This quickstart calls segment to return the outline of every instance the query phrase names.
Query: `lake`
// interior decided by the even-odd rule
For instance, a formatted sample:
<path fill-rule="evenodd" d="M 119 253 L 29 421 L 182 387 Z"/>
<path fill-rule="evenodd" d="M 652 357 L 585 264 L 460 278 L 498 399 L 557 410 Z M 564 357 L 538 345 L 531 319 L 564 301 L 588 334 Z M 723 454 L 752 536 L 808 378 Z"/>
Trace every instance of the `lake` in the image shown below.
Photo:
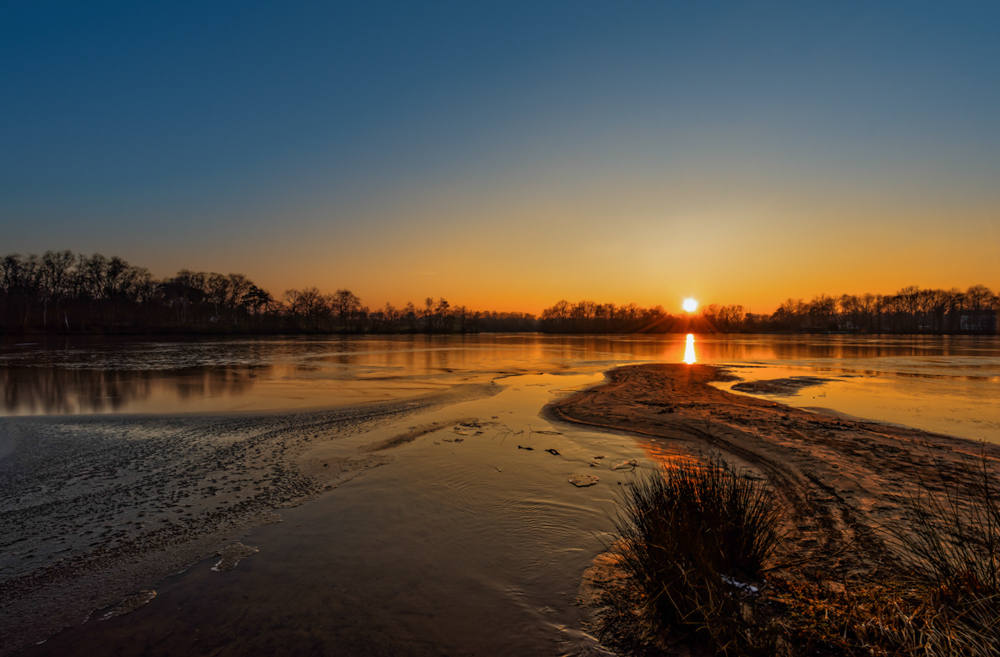
<path fill-rule="evenodd" d="M 552 422 L 538 415 L 545 403 L 602 380 L 604 370 L 627 363 L 696 361 L 724 366 L 741 381 L 718 382 L 719 387 L 781 378 L 810 384 L 768 397 L 801 408 L 821 409 L 1000 443 L 1000 339 L 967 337 L 751 336 L 560 336 L 500 335 L 159 340 L 71 339 L 6 342 L 0 351 L 0 522 L 12 530 L 0 538 L 0 582 L 29 578 L 69 562 L 92 574 L 97 589 L 114 580 L 118 597 L 140 588 L 155 588 L 158 596 L 139 610 L 101 623 L 80 621 L 119 598 L 77 598 L 77 588 L 44 589 L 45 604 L 64 599 L 71 628 L 51 637 L 61 625 L 39 624 L 24 655 L 169 654 L 592 655 L 604 653 L 581 627 L 587 612 L 574 604 L 582 573 L 610 539 L 618 489 L 633 473 L 613 466 L 633 459 L 640 470 L 677 454 L 672 444 Z M 356 458 L 368 445 L 393 443 L 376 466 L 297 507 L 285 508 L 299 494 L 289 486 L 298 456 L 320 450 L 323 462 Z M 205 546 L 223 536 L 260 550 L 231 571 L 216 572 Z M 182 556 L 144 570 L 123 556 L 122 565 L 100 561 L 124 544 L 144 556 L 163 549 Z M 281 518 L 252 519 L 223 511 L 251 503 L 277 509 Z M 389 410 L 355 425 L 342 422 L 360 404 Z M 8 615 L 0 621 L 0 637 L 13 635 L 33 617 Z M 599 484 L 581 489 L 566 483 L 571 474 L 598 474 Z M 14 640 L 0 644 L 0 654 L 10 654 Z M 114 578 L 127 565 L 130 579 Z"/>
<path fill-rule="evenodd" d="M 350 405 L 444 389 L 458 382 L 490 379 L 500 375 L 535 373 L 599 374 L 610 367 L 637 362 L 682 362 L 685 358 L 686 336 L 550 336 L 527 334 L 469 336 L 435 336 L 157 340 L 91 339 L 55 339 L 3 343 L 0 347 L 1 414 L 14 415 L 133 413 L 191 413 L 284 410 Z M 863 418 L 898 423 L 977 440 L 1000 442 L 1000 337 L 946 336 L 712 336 L 694 336 L 694 354 L 698 362 L 734 366 L 731 372 L 746 380 L 809 376 L 830 380 L 779 399 L 793 406 L 827 408 Z"/>

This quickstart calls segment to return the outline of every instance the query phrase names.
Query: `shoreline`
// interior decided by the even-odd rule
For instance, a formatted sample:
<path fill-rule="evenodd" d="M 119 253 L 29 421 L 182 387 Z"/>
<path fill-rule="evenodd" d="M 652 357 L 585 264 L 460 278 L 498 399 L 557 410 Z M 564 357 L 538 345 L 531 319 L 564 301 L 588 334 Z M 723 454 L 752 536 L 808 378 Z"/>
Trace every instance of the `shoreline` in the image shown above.
<path fill-rule="evenodd" d="M 987 457 L 1000 471 L 1000 445 L 940 434 L 891 423 L 852 417 L 845 414 L 806 410 L 755 397 L 732 394 L 709 384 L 729 378 L 723 367 L 707 365 L 645 364 L 624 366 L 607 372 L 605 382 L 547 405 L 545 414 L 556 420 L 667 441 L 678 441 L 696 450 L 719 451 L 738 463 L 769 477 L 778 493 L 797 510 L 795 516 L 808 521 L 809 511 L 826 516 L 831 514 L 806 497 L 805 493 L 832 498 L 825 501 L 851 517 L 886 517 L 885 504 L 900 498 L 900 485 L 915 485 L 933 470 L 965 458 Z M 854 533 L 850 528 L 838 525 L 845 533 Z"/>
<path fill-rule="evenodd" d="M 696 456 L 718 453 L 738 468 L 745 468 L 767 480 L 785 510 L 782 530 L 786 537 L 773 558 L 775 574 L 789 580 L 808 581 L 833 592 L 843 591 L 845 586 L 873 584 L 898 570 L 886 547 L 886 525 L 902 520 L 909 501 L 927 483 L 939 479 L 954 484 L 963 482 L 961 463 L 980 458 L 993 476 L 1000 475 L 1000 446 L 896 425 L 835 415 L 820 414 L 749 396 L 734 395 L 709 384 L 728 377 L 723 368 L 706 365 L 648 364 L 621 367 L 607 372 L 605 382 L 547 405 L 548 418 L 642 436 L 643 441 L 676 446 Z M 602 589 L 614 587 L 621 577 L 606 553 L 598 556 L 584 577 L 580 599 L 594 605 Z M 934 486 L 931 495 L 944 494 Z"/>

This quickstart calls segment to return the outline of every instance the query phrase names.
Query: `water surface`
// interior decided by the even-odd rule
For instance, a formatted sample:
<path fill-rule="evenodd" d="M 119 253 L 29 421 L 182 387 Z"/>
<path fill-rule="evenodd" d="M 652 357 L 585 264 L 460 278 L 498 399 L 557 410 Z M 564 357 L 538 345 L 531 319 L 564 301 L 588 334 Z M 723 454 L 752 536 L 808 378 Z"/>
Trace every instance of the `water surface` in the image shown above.
<path fill-rule="evenodd" d="M 197 339 L 178 341 L 111 339 L 64 339 L 0 344 L 1 414 L 14 415 L 105 413 L 180 413 L 285 410 L 349 405 L 444 389 L 458 382 L 487 381 L 499 375 L 523 373 L 598 373 L 617 365 L 640 362 L 696 362 L 731 365 L 733 374 L 748 380 L 811 376 L 831 381 L 780 398 L 782 402 L 801 407 L 822 407 L 869 419 L 893 422 L 978 440 L 1000 441 L 1000 338 L 961 336 L 694 336 L 691 343 L 683 336 L 559 336 L 497 334 L 473 336 L 406 336 L 319 338 Z"/>
<path fill-rule="evenodd" d="M 387 655 L 490 654 L 594 655 L 596 643 L 580 629 L 585 612 L 574 605 L 582 572 L 608 540 L 618 487 L 632 473 L 613 464 L 634 460 L 639 470 L 678 455 L 683 446 L 549 422 L 538 414 L 546 402 L 601 381 L 603 372 L 617 365 L 648 362 L 702 362 L 722 365 L 744 381 L 813 377 L 822 381 L 773 398 L 799 407 L 817 407 L 979 439 L 999 440 L 1000 341 L 995 338 L 893 338 L 833 336 L 604 336 L 483 335 L 438 337 L 279 338 L 169 341 L 108 339 L 5 343 L 0 350 L 1 427 L 19 425 L 20 443 L 0 436 L 0 465 L 16 470 L 19 449 L 32 449 L 29 428 L 38 424 L 54 435 L 81 423 L 78 414 L 104 427 L 102 449 L 135 451 L 134 442 L 162 437 L 198 443 L 201 462 L 213 449 L 228 450 L 265 415 L 278 413 L 294 426 L 303 409 L 341 407 L 444 390 L 461 383 L 496 382 L 499 393 L 411 414 L 364 433 L 315 442 L 330 457 L 357 457 L 360 447 L 426 426 L 438 427 L 389 451 L 396 458 L 299 507 L 279 510 L 284 522 L 256 528 L 241 539 L 261 551 L 230 572 L 213 573 L 214 558 L 195 564 L 181 575 L 135 585 L 156 588 L 160 595 L 140 610 L 110 621 L 85 623 L 27 651 L 25 655 L 327 653 Z M 50 513 L 52 545 L 21 545 L 36 562 L 65 555 L 66 544 L 99 545 L 109 525 L 92 526 L 58 515 L 35 489 L 0 499 L 0 513 Z M 125 515 L 144 509 L 150 524 L 160 516 L 212 507 L 214 499 L 148 499 L 143 495 Z M 175 431 L 196 419 L 179 415 L 218 413 L 212 431 Z M 597 485 L 579 489 L 566 481 L 570 474 L 597 474 Z M 63 460 L 87 446 L 68 441 L 52 455 Z M 126 431 L 123 416 L 135 414 L 145 434 Z M 61 491 L 67 482 L 55 479 L 43 485 Z M 228 469 L 204 477 L 240 476 Z M 206 465 L 175 463 L 180 471 Z M 40 495 L 37 508 L 24 506 Z"/>

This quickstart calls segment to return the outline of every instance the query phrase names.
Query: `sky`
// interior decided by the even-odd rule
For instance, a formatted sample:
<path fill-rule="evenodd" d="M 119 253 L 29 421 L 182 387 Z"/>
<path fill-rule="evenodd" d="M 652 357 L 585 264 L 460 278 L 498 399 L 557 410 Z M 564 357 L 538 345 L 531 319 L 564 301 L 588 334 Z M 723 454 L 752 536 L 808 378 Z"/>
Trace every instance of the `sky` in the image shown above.
<path fill-rule="evenodd" d="M 784 300 L 824 294 L 893 292 L 903 287 L 1000 286 L 1000 2 L 588 2 L 432 2 L 90 1 L 10 0 L 0 3 L 0 255 L 61 250 L 119 256 L 164 278 L 182 269 L 242 273 L 277 296 L 288 288 L 350 289 L 371 307 L 444 297 L 454 306 L 537 313 L 561 299 L 656 305 L 677 311 L 684 296 L 768 313 Z"/>

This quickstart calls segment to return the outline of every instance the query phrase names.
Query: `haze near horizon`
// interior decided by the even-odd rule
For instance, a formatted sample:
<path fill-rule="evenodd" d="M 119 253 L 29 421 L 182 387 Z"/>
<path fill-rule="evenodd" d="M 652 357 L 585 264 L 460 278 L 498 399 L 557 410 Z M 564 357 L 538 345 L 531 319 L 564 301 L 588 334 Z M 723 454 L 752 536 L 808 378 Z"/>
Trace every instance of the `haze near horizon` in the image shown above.
<path fill-rule="evenodd" d="M 165 278 L 182 269 L 243 273 L 276 294 L 290 287 L 348 288 L 372 306 L 441 297 L 472 307 L 536 312 L 562 298 L 669 306 L 674 313 L 684 297 L 769 312 L 789 296 L 895 291 L 902 287 L 1000 287 L 1000 41 L 1000 6 L 988 3 L 597 3 L 593 2 L 382 4 L 248 3 L 13 3 L 0 7 L 0 144 L 0 252 L 38 253 L 60 249 L 120 256 Z"/>

